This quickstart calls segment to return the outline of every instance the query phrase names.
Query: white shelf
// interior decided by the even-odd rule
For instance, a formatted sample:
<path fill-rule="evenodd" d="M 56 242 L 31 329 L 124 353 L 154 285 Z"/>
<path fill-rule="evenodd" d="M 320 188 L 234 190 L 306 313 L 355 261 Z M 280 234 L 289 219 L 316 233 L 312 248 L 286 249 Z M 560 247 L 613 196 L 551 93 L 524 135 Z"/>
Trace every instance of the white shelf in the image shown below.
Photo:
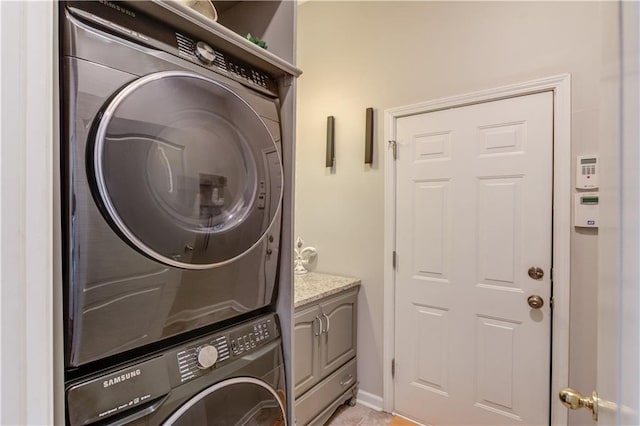
<path fill-rule="evenodd" d="M 230 29 L 196 12 L 179 2 L 168 0 L 153 0 L 148 2 L 136 1 L 128 1 L 127 5 L 169 24 L 213 45 L 247 63 L 263 70 L 276 79 L 288 75 L 296 77 L 300 75 L 302 71 L 287 61 L 247 40 Z M 227 9 L 231 9 L 239 5 L 232 5 Z"/>

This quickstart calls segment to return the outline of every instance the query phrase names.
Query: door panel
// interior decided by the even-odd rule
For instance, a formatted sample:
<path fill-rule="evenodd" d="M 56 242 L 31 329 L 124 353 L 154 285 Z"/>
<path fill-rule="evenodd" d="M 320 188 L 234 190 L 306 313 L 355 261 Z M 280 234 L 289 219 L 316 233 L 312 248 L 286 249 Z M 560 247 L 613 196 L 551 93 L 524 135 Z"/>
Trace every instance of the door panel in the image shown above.
<path fill-rule="evenodd" d="M 415 228 L 413 236 L 413 250 L 416 255 L 414 259 L 414 275 L 422 277 L 447 281 L 449 276 L 451 231 L 449 217 L 450 211 L 449 204 L 450 200 L 449 189 L 449 181 L 437 181 L 435 182 L 419 182 L 415 184 L 414 193 L 415 206 L 413 221 Z M 422 221 L 420 216 L 430 218 Z"/>
<path fill-rule="evenodd" d="M 356 304 L 357 296 L 357 291 L 346 294 L 338 298 L 320 304 L 324 320 L 325 333 L 320 336 L 321 342 L 321 360 L 320 367 L 321 377 L 324 377 L 356 355 L 356 338 L 357 316 Z"/>
<path fill-rule="evenodd" d="M 320 315 L 320 309 L 318 304 L 294 314 L 294 346 L 295 344 L 294 369 L 295 375 L 294 380 L 295 398 L 301 395 L 319 381 L 319 373 L 318 369 L 319 359 L 319 335 L 321 330 Z"/>
<path fill-rule="evenodd" d="M 501 179 L 481 179 L 478 183 L 478 241 L 477 256 L 478 272 L 477 281 L 482 285 L 514 288 L 517 282 L 515 278 L 516 268 L 520 256 L 517 237 L 521 234 L 521 225 L 518 213 L 520 190 L 519 179 L 503 178 Z"/>
<path fill-rule="evenodd" d="M 397 122 L 396 139 L 398 144 L 396 249 L 398 254 L 396 282 L 396 353 L 395 410 L 400 413 L 428 424 L 546 424 L 549 416 L 551 285 L 552 198 L 553 94 L 549 92 L 400 118 Z M 531 295 L 539 295 L 545 302 L 541 309 L 531 309 L 526 299 Z M 532 265 L 542 268 L 545 274 L 542 279 L 532 279 L 527 272 Z"/>
<path fill-rule="evenodd" d="M 416 355 L 414 359 L 415 365 L 413 369 L 414 375 L 413 382 L 429 390 L 446 396 L 449 389 L 448 370 L 448 360 L 446 348 L 448 347 L 448 328 L 449 318 L 447 309 L 426 306 L 414 305 L 413 322 L 417 335 L 414 341 L 414 351 Z"/>
<path fill-rule="evenodd" d="M 519 328 L 521 324 L 477 316 L 476 321 L 476 345 L 475 352 L 478 358 L 478 364 L 476 388 L 476 402 L 486 408 L 517 415 L 514 411 L 514 403 L 517 399 L 514 387 L 518 374 L 514 369 L 516 363 L 515 356 L 516 339 L 520 338 Z"/>

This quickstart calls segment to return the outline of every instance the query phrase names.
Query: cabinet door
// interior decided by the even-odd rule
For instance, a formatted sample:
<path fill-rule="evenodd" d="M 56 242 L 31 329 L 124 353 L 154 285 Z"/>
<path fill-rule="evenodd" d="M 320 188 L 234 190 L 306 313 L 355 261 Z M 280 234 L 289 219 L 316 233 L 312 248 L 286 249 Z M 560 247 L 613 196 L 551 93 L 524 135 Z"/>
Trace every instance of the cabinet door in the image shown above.
<path fill-rule="evenodd" d="M 348 361 L 356 355 L 357 299 L 357 289 L 327 300 L 320 304 L 323 318 L 324 332 L 320 337 L 320 376 L 324 377 Z"/>
<path fill-rule="evenodd" d="M 313 305 L 294 314 L 294 392 L 296 398 L 310 388 L 319 381 L 319 334 L 321 330 L 322 324 L 320 320 L 320 309 L 318 305 Z"/>

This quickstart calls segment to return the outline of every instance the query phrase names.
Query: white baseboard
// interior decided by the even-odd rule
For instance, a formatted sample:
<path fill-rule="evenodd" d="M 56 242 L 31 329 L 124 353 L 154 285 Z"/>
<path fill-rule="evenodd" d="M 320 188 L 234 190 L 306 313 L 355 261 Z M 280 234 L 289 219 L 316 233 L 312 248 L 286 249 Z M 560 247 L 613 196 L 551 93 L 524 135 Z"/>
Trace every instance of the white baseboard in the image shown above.
<path fill-rule="evenodd" d="M 357 395 L 357 402 L 362 405 L 374 410 L 379 411 L 383 411 L 383 399 L 382 397 L 359 389 Z"/>

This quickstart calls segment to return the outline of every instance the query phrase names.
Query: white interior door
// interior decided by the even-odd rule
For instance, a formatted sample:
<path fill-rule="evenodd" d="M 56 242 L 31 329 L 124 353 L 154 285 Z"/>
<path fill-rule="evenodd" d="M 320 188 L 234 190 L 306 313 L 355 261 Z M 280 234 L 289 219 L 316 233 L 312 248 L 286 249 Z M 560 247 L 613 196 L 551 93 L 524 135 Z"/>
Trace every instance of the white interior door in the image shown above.
<path fill-rule="evenodd" d="M 427 424 L 549 424 L 552 227 L 553 92 L 536 94 L 399 118 L 396 127 L 396 139 L 398 144 L 396 210 L 396 341 L 395 412 Z M 544 304 L 538 309 L 530 307 L 529 296 L 539 296 Z M 544 275 L 536 279 L 529 277 L 528 269 L 539 267 Z"/>
<path fill-rule="evenodd" d="M 640 425 L 640 313 L 640 204 L 640 126 L 638 118 L 640 106 L 640 7 L 637 2 L 621 2 L 616 10 L 606 9 L 612 14 L 605 23 L 619 32 L 619 37 L 608 41 L 603 59 L 604 76 L 600 93 L 601 110 L 600 157 L 600 214 L 601 224 L 599 228 L 598 338 L 597 388 L 599 398 L 598 411 L 598 425 Z M 577 389 L 587 397 L 591 396 L 592 389 Z"/>

